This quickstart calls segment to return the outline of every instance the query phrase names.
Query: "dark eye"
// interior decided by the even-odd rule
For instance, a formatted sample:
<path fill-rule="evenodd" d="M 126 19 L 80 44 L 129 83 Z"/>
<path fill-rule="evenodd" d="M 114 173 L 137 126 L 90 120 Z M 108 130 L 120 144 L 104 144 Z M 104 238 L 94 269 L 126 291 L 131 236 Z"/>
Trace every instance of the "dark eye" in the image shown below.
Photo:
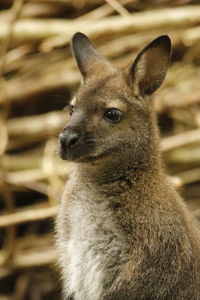
<path fill-rule="evenodd" d="M 72 115 L 75 109 L 75 107 L 73 105 L 69 105 L 67 106 L 63 109 L 69 111 L 70 115 Z"/>
<path fill-rule="evenodd" d="M 122 112 L 119 110 L 115 108 L 111 108 L 109 109 L 104 113 L 104 117 L 109 120 L 109 121 L 114 122 L 116 123 L 121 121 L 122 117 Z"/>

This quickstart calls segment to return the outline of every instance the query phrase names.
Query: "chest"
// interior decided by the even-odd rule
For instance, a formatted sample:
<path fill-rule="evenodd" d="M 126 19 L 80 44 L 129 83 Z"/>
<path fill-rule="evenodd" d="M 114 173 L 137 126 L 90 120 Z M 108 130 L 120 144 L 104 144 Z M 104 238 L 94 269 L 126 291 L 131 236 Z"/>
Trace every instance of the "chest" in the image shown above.
<path fill-rule="evenodd" d="M 122 236 L 113 219 L 112 213 L 108 208 L 108 206 L 104 203 L 93 204 L 92 208 L 88 205 L 83 205 L 77 203 L 70 212 L 71 231 L 67 249 L 67 253 L 69 260 L 68 270 L 70 291 L 75 292 L 75 299 L 97 300 L 101 298 L 104 290 L 112 284 L 112 281 L 116 276 L 120 269 L 120 265 L 124 256 L 125 246 Z"/>

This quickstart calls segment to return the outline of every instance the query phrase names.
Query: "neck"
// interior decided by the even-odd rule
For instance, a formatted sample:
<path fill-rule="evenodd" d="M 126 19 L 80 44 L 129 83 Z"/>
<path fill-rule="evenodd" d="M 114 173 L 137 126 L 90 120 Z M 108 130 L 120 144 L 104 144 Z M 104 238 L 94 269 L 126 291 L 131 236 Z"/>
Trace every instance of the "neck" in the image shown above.
<path fill-rule="evenodd" d="M 137 186 L 141 188 L 141 185 L 152 186 L 162 177 L 162 168 L 158 149 L 156 145 L 148 144 L 149 149 L 143 149 L 140 155 L 136 157 L 134 153 L 130 153 L 130 144 L 127 149 L 123 148 L 123 153 L 116 154 L 114 157 L 109 157 L 98 160 L 93 163 L 89 164 L 85 163 L 78 164 L 78 169 L 81 176 L 81 181 L 84 177 L 84 182 L 88 181 L 95 185 L 98 190 L 104 191 L 104 193 L 115 195 L 123 193 L 129 189 L 137 189 Z"/>

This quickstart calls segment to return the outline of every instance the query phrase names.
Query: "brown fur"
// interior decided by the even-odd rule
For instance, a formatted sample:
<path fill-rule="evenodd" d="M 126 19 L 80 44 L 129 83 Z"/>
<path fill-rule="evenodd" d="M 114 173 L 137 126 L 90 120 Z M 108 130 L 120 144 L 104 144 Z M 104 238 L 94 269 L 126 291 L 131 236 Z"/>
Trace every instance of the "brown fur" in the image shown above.
<path fill-rule="evenodd" d="M 83 82 L 74 100 L 75 110 L 64 130 L 67 140 L 72 132 L 78 133 L 79 139 L 74 146 L 61 145 L 61 157 L 72 161 L 72 171 L 64 192 L 59 215 L 57 219 L 57 243 L 60 255 L 60 262 L 63 272 L 64 298 L 79 300 L 127 300 L 150 299 L 191 299 L 195 300 L 200 299 L 200 235 L 196 224 L 187 210 L 182 200 L 167 177 L 160 158 L 159 137 L 155 114 L 149 97 L 162 83 L 168 66 L 170 54 L 170 43 L 167 37 L 159 38 L 145 48 L 138 56 L 130 69 L 116 70 L 100 55 L 85 36 L 79 33 L 74 36 L 72 44 L 74 54 L 83 77 Z M 103 118 L 103 112 L 114 105 L 124 113 L 120 123 L 113 123 Z"/>

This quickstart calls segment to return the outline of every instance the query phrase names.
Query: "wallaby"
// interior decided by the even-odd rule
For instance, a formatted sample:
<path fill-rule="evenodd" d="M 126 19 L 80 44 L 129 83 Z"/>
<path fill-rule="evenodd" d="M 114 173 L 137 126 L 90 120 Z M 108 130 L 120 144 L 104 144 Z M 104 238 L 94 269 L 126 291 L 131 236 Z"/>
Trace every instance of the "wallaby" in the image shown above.
<path fill-rule="evenodd" d="M 59 213 L 56 224 L 57 242 L 64 283 L 64 298 L 78 300 L 126 300 L 153 299 L 195 300 L 200 299 L 200 235 L 197 222 L 191 216 L 181 198 L 166 175 L 160 158 L 159 137 L 155 114 L 150 96 L 163 82 L 169 64 L 171 53 L 171 43 L 169 37 L 164 35 L 155 39 L 140 52 L 131 66 L 120 70 L 115 69 L 96 49 L 87 37 L 81 33 L 76 33 L 72 40 L 72 50 L 83 78 L 80 88 L 68 107 L 69 113 L 69 120 L 59 137 L 59 151 L 61 158 L 72 162 L 70 176 L 66 184 Z"/>

